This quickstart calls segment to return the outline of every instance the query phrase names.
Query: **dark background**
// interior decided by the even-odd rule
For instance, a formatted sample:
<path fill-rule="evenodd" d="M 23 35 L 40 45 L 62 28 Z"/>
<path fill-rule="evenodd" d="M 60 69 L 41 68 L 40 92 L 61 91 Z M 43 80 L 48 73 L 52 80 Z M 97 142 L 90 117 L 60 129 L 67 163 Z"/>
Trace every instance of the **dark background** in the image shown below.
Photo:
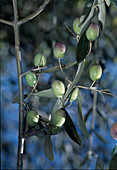
<path fill-rule="evenodd" d="M 21 26 L 20 31 L 20 37 L 23 73 L 34 67 L 33 62 L 35 54 L 42 51 L 46 57 L 48 67 L 52 67 L 58 65 L 58 60 L 53 55 L 52 49 L 55 42 L 61 42 L 65 44 L 67 49 L 64 59 L 60 62 L 64 64 L 76 60 L 75 55 L 77 42 L 72 35 L 66 28 L 64 22 L 72 29 L 73 20 L 81 15 L 84 6 L 86 1 L 78 0 L 68 1 L 70 0 L 58 0 L 51 2 L 41 14 L 32 20 Z M 18 129 L 18 104 L 12 104 L 13 99 L 18 95 L 18 88 L 17 71 L 15 54 L 14 43 L 14 35 L 12 27 L 0 23 L 1 32 L 0 34 L 1 42 L 0 40 L 1 75 L 1 137 L 2 149 L 1 153 L 2 159 L 2 169 L 16 169 L 17 161 Z M 63 169 L 68 168 L 70 169 L 87 168 L 88 161 L 81 167 L 80 163 L 87 154 L 89 147 L 89 141 L 85 139 L 85 138 L 80 131 L 77 118 L 77 107 L 75 101 L 67 110 L 71 116 L 81 136 L 84 145 L 80 147 L 71 140 L 64 131 L 57 135 L 52 137 L 52 143 L 53 141 L 55 160 L 52 162 L 48 161 L 44 154 L 43 148 L 44 142 L 44 138 L 32 137 L 26 140 L 24 156 L 24 169 L 56 169 L 58 168 Z M 113 94 L 117 95 L 117 10 L 112 4 L 107 10 L 107 16 L 105 29 L 100 36 L 93 47 L 92 52 L 88 58 L 87 56 L 87 62 L 82 76 L 79 83 L 81 85 L 90 86 L 92 82 L 89 77 L 89 67 L 98 60 L 103 69 L 103 74 L 101 78 L 98 82 L 98 87 L 101 88 L 110 89 Z M 106 139 L 107 144 L 104 144 L 93 134 L 93 144 L 92 149 L 103 161 L 105 165 L 105 168 L 108 167 L 111 156 L 111 152 L 117 141 L 111 138 L 110 131 L 112 124 L 117 121 L 117 98 L 104 95 L 105 101 L 102 98 L 98 93 L 97 104 L 97 111 L 95 121 L 95 130 Z M 42 4 L 43 0 L 19 0 L 18 3 L 19 19 L 23 18 L 34 11 L 38 7 Z M 47 89 L 51 87 L 51 83 L 56 79 L 62 80 L 67 87 L 67 83 L 60 71 L 55 73 L 48 73 L 41 75 L 38 86 L 38 90 Z M 40 98 L 38 103 L 34 102 L 33 107 L 37 109 L 42 116 L 48 116 L 55 101 L 50 99 Z M 0 3 L 1 18 L 8 20 L 13 20 L 13 15 L 12 0 L 1 0 Z M 84 117 L 92 107 L 93 95 L 90 91 L 81 89 L 80 91 L 82 99 L 82 106 Z M 66 76 L 72 81 L 76 71 L 76 65 L 65 72 Z M 88 130 L 90 131 L 92 116 L 92 111 L 86 123 Z M 24 93 L 30 92 L 31 88 L 26 83 L 24 78 Z M 90 168 L 95 168 L 96 156 L 91 160 Z"/>

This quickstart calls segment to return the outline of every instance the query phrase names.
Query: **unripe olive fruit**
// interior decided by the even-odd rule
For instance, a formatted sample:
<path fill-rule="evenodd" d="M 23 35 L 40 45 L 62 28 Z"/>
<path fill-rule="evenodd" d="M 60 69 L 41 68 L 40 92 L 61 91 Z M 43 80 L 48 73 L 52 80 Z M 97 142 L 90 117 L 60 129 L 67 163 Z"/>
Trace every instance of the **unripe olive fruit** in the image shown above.
<path fill-rule="evenodd" d="M 60 133 L 61 129 L 60 131 L 61 128 L 59 127 L 54 128 L 56 127 L 52 127 L 50 133 L 52 134 L 50 135 L 55 135 L 59 133 Z"/>
<path fill-rule="evenodd" d="M 61 98 L 65 92 L 65 87 L 62 81 L 56 80 L 52 83 L 52 90 L 53 92 L 56 97 Z"/>
<path fill-rule="evenodd" d="M 77 99 L 79 90 L 78 88 L 75 88 L 72 93 L 70 97 L 70 103 L 71 103 Z"/>
<path fill-rule="evenodd" d="M 91 23 L 86 32 L 86 36 L 88 40 L 95 41 L 96 39 L 99 35 L 99 28 L 98 24 L 94 23 Z"/>
<path fill-rule="evenodd" d="M 117 123 L 114 123 L 111 128 L 111 135 L 113 139 L 117 140 Z"/>
<path fill-rule="evenodd" d="M 96 64 L 95 64 L 91 66 L 90 71 L 90 78 L 94 81 L 98 80 L 101 76 L 102 74 L 102 69 L 100 65 Z"/>
<path fill-rule="evenodd" d="M 54 52 L 54 56 L 58 59 L 59 59 L 63 58 L 66 50 L 66 46 L 64 44 L 57 42 L 59 43 L 56 43 L 54 47 L 54 51 L 52 52 Z"/>
<path fill-rule="evenodd" d="M 62 127 L 62 126 L 65 122 L 66 118 L 66 114 L 64 110 L 60 109 L 61 110 L 56 111 L 53 116 L 52 123 L 54 126 L 58 127 Z"/>
<path fill-rule="evenodd" d="M 37 79 L 34 73 L 30 72 L 31 73 L 26 74 L 25 78 L 28 85 L 30 86 L 34 86 L 36 83 Z"/>
<path fill-rule="evenodd" d="M 79 34 L 80 32 L 81 26 L 83 25 L 78 26 L 80 22 L 80 20 L 81 19 L 77 18 L 73 21 L 73 29 L 76 34 Z"/>
<path fill-rule="evenodd" d="M 28 112 L 26 116 L 26 121 L 29 126 L 33 126 L 36 125 L 36 124 L 39 120 L 39 116 L 37 112 L 38 111 L 32 110 Z"/>
<path fill-rule="evenodd" d="M 39 53 L 35 55 L 34 62 L 35 67 L 39 66 L 40 63 L 40 67 L 46 66 L 45 65 L 46 63 L 46 59 L 44 55 L 40 53 Z"/>

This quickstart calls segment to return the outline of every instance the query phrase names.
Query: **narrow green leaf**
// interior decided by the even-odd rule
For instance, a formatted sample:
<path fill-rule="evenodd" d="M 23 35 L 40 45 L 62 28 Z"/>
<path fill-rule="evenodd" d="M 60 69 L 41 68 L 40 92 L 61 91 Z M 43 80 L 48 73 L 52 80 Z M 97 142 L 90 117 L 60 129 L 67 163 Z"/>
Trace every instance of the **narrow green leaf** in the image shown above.
<path fill-rule="evenodd" d="M 58 66 L 54 66 L 56 67 L 52 67 L 46 70 L 41 71 L 39 74 L 42 73 L 50 73 L 55 72 L 60 70 L 60 67 Z M 75 62 L 70 62 L 66 64 L 62 65 L 62 69 L 64 70 L 65 68 L 65 70 L 70 68 L 77 64 L 77 61 L 73 61 Z"/>
<path fill-rule="evenodd" d="M 100 141 L 101 141 L 106 144 L 107 144 L 106 140 L 100 135 L 94 131 L 93 131 Z"/>
<path fill-rule="evenodd" d="M 65 109 L 63 109 L 66 113 L 66 120 L 64 124 L 65 129 L 69 137 L 75 142 L 80 145 L 81 145 L 82 141 L 81 143 L 81 139 L 77 131 L 73 122 L 71 118 Z"/>
<path fill-rule="evenodd" d="M 117 152 L 112 158 L 109 166 L 109 170 L 112 170 L 117 169 Z"/>
<path fill-rule="evenodd" d="M 102 160 L 101 161 L 100 157 L 98 157 L 96 162 L 95 169 L 96 170 L 104 170 L 104 164 Z"/>
<path fill-rule="evenodd" d="M 45 138 L 44 147 L 44 152 L 47 158 L 51 161 L 53 161 L 54 160 L 53 147 L 50 136 L 50 134 L 47 134 Z"/>
<path fill-rule="evenodd" d="M 89 42 L 86 37 L 86 36 L 85 32 L 81 37 L 77 45 L 76 52 L 76 59 L 79 64 L 82 60 L 84 60 L 89 51 Z"/>
<path fill-rule="evenodd" d="M 78 114 L 78 119 L 80 128 L 83 134 L 86 138 L 87 140 L 89 137 L 89 136 L 86 125 L 85 124 L 82 111 L 81 99 L 80 92 L 78 94 L 77 106 Z"/>
<path fill-rule="evenodd" d="M 12 104 L 18 103 L 19 105 L 19 96 L 17 96 L 12 102 Z M 24 94 L 24 99 L 27 98 L 28 94 Z"/>
<path fill-rule="evenodd" d="M 33 95 L 41 97 L 52 98 L 53 99 L 57 98 L 54 94 L 52 90 L 53 89 L 46 89 L 48 90 L 43 90 L 36 93 L 31 94 Z"/>
<path fill-rule="evenodd" d="M 97 6 L 99 7 L 98 20 L 101 22 L 102 26 L 102 30 L 104 30 L 105 26 L 106 17 L 106 13 L 105 2 L 102 3 Z M 102 2 L 102 0 L 98 0 L 98 3 Z"/>
<path fill-rule="evenodd" d="M 87 0 L 86 7 L 85 6 L 84 11 L 81 17 L 80 16 L 80 21 L 79 25 L 82 24 L 80 31 L 80 37 L 81 37 L 88 27 L 91 21 L 95 15 L 95 8 L 93 6 L 95 2 L 96 1 L 89 0 L 88 2 Z"/>
<path fill-rule="evenodd" d="M 80 164 L 80 166 L 83 166 L 88 160 L 88 155 L 86 155 L 83 159 Z"/>
<path fill-rule="evenodd" d="M 88 111 L 84 118 L 85 123 L 86 122 L 92 111 L 92 106 Z"/>
<path fill-rule="evenodd" d="M 110 7 L 110 0 L 105 0 L 105 1 L 108 7 L 109 5 Z"/>
<path fill-rule="evenodd" d="M 117 144 L 116 144 L 111 153 L 111 159 L 117 152 Z"/>
<path fill-rule="evenodd" d="M 111 4 L 112 2 L 117 9 L 117 1 L 115 0 L 110 0 Z"/>
<path fill-rule="evenodd" d="M 91 10 L 91 5 L 92 7 L 93 0 L 87 0 L 82 13 L 80 19 L 80 23 L 84 21 L 87 17 Z"/>

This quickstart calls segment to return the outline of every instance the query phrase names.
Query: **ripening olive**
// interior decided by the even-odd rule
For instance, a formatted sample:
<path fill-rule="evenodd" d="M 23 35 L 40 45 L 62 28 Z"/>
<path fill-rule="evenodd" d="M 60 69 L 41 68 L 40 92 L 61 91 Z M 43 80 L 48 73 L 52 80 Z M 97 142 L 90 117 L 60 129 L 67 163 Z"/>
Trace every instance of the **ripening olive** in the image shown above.
<path fill-rule="evenodd" d="M 73 21 L 73 29 L 76 34 L 80 34 L 80 30 L 82 25 L 78 26 L 80 22 L 80 20 L 81 19 L 77 18 Z"/>
<path fill-rule="evenodd" d="M 55 80 L 52 84 L 52 88 L 53 92 L 56 97 L 61 98 L 65 92 L 65 87 L 63 83 L 64 82 L 58 81 L 60 80 Z"/>
<path fill-rule="evenodd" d="M 58 59 L 59 59 L 63 58 L 66 50 L 66 46 L 64 44 L 57 42 L 59 43 L 56 43 L 54 47 L 54 51 L 52 52 L 54 52 L 54 56 Z"/>
<path fill-rule="evenodd" d="M 99 28 L 98 24 L 94 23 L 91 23 L 86 32 L 86 36 L 88 40 L 95 41 L 96 39 L 99 35 Z"/>
<path fill-rule="evenodd" d="M 37 123 L 39 119 L 39 116 L 37 112 L 38 111 L 32 110 L 28 112 L 26 116 L 26 121 L 29 126 L 33 126 L 37 124 L 35 123 Z"/>
<path fill-rule="evenodd" d="M 102 69 L 100 65 L 96 64 L 95 64 L 91 66 L 90 71 L 90 78 L 94 81 L 98 80 L 101 76 L 102 74 Z"/>
<path fill-rule="evenodd" d="M 62 126 L 65 122 L 66 118 L 66 114 L 64 110 L 60 109 L 61 110 L 56 111 L 53 116 L 52 123 L 54 126 L 58 127 L 62 127 Z"/>
<path fill-rule="evenodd" d="M 34 86 L 36 83 L 37 79 L 34 73 L 30 72 L 31 73 L 26 74 L 25 78 L 28 85 L 30 86 Z"/>
<path fill-rule="evenodd" d="M 111 128 L 111 135 L 113 139 L 117 140 L 117 123 L 114 123 Z"/>
<path fill-rule="evenodd" d="M 35 67 L 39 66 L 40 63 L 40 67 L 46 66 L 45 65 L 46 63 L 46 59 L 44 55 L 40 53 L 39 53 L 35 55 L 34 62 Z"/>

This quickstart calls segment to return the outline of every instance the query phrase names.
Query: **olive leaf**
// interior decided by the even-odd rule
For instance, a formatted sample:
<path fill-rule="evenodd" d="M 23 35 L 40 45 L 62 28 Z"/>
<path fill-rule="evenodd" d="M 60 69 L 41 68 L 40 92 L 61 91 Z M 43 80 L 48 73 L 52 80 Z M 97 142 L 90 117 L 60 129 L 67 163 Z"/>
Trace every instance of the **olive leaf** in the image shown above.
<path fill-rule="evenodd" d="M 112 2 L 117 9 L 117 1 L 115 0 L 110 0 L 111 4 Z"/>
<path fill-rule="evenodd" d="M 106 144 L 107 144 L 107 141 L 100 135 L 94 131 L 93 131 L 100 141 L 101 141 Z"/>
<path fill-rule="evenodd" d="M 92 7 L 93 0 L 87 0 L 84 7 L 83 11 L 80 18 L 80 24 L 86 19 L 91 10 L 91 5 Z"/>
<path fill-rule="evenodd" d="M 109 169 L 110 170 L 117 169 L 117 152 L 112 158 L 110 162 Z"/>
<path fill-rule="evenodd" d="M 83 116 L 82 109 L 81 100 L 80 91 L 78 94 L 77 104 L 78 116 L 79 125 L 81 130 L 83 134 L 86 138 L 87 140 L 89 137 L 89 136 L 86 125 L 85 126 L 85 122 Z"/>
<path fill-rule="evenodd" d="M 52 90 L 53 89 L 46 89 L 48 90 L 44 90 L 34 93 L 31 94 L 37 96 L 41 97 L 52 98 L 52 99 L 57 98 L 54 94 Z"/>
<path fill-rule="evenodd" d="M 71 118 L 65 109 L 63 109 L 66 113 L 66 120 L 64 124 L 65 129 L 69 137 L 75 142 L 81 146 L 82 142 L 81 143 L 81 139 L 77 131 L 73 122 Z"/>
<path fill-rule="evenodd" d="M 92 106 L 88 111 L 84 118 L 85 123 L 86 122 L 92 111 Z"/>
<path fill-rule="evenodd" d="M 48 69 L 40 71 L 40 73 L 38 74 L 45 73 L 50 73 L 55 72 L 60 70 L 60 67 L 59 66 L 56 66 L 52 67 Z M 72 67 L 77 64 L 77 61 L 73 61 L 75 62 L 70 62 L 66 64 L 62 65 L 62 69 L 68 69 Z"/>
<path fill-rule="evenodd" d="M 44 152 L 47 158 L 51 161 L 53 161 L 54 160 L 53 147 L 51 140 L 50 134 L 48 133 L 45 138 L 44 147 Z"/>
<path fill-rule="evenodd" d="M 110 0 L 105 0 L 105 1 L 108 7 L 109 5 L 110 7 Z"/>
<path fill-rule="evenodd" d="M 102 3 L 97 6 L 99 7 L 98 20 L 101 22 L 102 26 L 102 30 L 104 30 L 105 26 L 106 17 L 106 13 L 105 2 Z M 99 3 L 103 0 L 98 0 L 98 4 Z"/>
<path fill-rule="evenodd" d="M 86 155 L 80 163 L 80 166 L 83 166 L 88 160 L 88 155 Z"/>
<path fill-rule="evenodd" d="M 76 59 L 79 64 L 82 60 L 84 60 L 87 54 L 88 54 L 89 48 L 89 41 L 86 37 L 85 32 L 81 37 L 77 45 L 76 52 Z"/>
<path fill-rule="evenodd" d="M 79 25 L 82 24 L 80 31 L 80 37 L 81 37 L 88 27 L 91 21 L 95 15 L 95 11 L 96 11 L 94 7 L 93 6 L 95 3 L 95 1 L 89 0 L 86 4 L 86 8 L 84 8 L 84 11 L 81 17 L 80 16 L 80 21 Z"/>
<path fill-rule="evenodd" d="M 99 170 L 104 170 L 104 164 L 102 160 L 101 161 L 100 157 L 98 157 L 96 162 L 95 169 L 96 170 L 101 169 Z"/>
<path fill-rule="evenodd" d="M 111 159 L 117 152 L 117 144 L 116 144 L 111 153 Z"/>
<path fill-rule="evenodd" d="M 19 96 L 17 96 L 12 102 L 12 104 L 18 103 L 19 105 Z M 24 99 L 27 98 L 28 94 L 24 94 Z"/>

